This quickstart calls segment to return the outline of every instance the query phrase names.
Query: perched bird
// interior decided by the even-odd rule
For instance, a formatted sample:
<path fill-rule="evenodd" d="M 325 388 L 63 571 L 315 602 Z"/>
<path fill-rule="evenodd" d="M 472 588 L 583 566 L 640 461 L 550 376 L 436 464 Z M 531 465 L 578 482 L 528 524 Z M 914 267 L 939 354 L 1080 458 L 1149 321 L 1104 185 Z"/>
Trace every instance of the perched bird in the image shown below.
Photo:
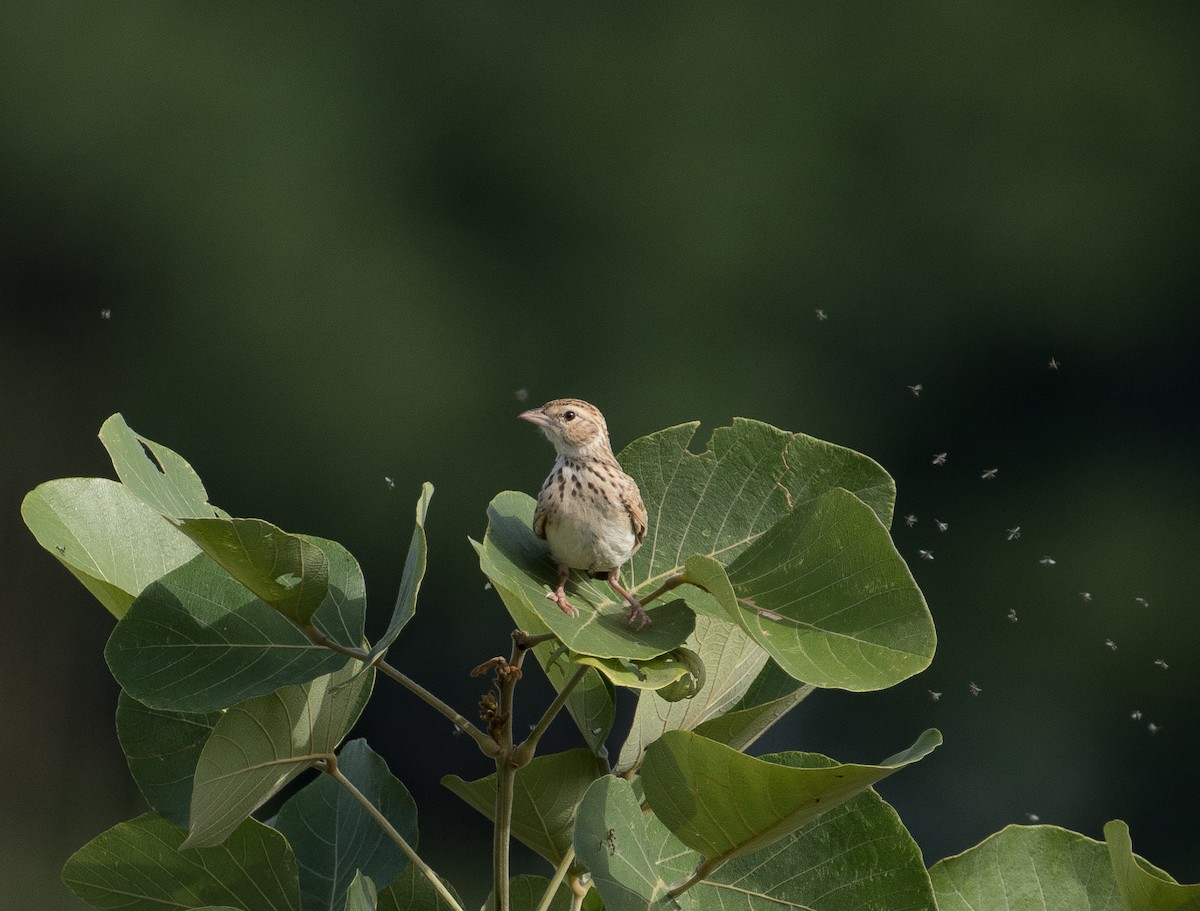
<path fill-rule="evenodd" d="M 539 427 L 557 450 L 558 456 L 538 495 L 533 522 L 533 533 L 546 540 L 558 568 L 557 589 L 547 594 L 567 615 L 578 616 L 578 609 L 568 601 L 564 587 L 572 568 L 603 578 L 630 606 L 629 624 L 638 623 L 640 630 L 651 623 L 642 603 L 619 583 L 620 568 L 640 547 L 647 531 L 647 514 L 636 482 L 622 470 L 612 451 L 604 416 L 594 405 L 578 399 L 558 399 L 522 413 L 518 417 Z"/>

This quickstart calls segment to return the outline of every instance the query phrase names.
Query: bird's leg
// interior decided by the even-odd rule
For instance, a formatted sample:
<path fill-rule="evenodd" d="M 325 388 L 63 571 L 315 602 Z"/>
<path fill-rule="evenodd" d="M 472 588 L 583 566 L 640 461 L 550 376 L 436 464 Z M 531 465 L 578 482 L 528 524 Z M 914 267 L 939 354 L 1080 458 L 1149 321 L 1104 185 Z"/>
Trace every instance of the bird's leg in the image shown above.
<path fill-rule="evenodd" d="M 568 601 L 564 587 L 569 575 L 569 568 L 565 565 L 561 565 L 558 570 L 557 585 L 556 590 L 546 594 L 547 599 L 555 601 L 563 612 L 573 617 L 578 616 L 578 609 Z"/>
<path fill-rule="evenodd" d="M 652 623 L 642 604 L 631 592 L 622 587 L 619 581 L 619 569 L 612 569 L 607 576 L 607 580 L 610 585 L 630 606 L 631 610 L 628 622 L 631 626 L 636 620 L 639 631 Z"/>

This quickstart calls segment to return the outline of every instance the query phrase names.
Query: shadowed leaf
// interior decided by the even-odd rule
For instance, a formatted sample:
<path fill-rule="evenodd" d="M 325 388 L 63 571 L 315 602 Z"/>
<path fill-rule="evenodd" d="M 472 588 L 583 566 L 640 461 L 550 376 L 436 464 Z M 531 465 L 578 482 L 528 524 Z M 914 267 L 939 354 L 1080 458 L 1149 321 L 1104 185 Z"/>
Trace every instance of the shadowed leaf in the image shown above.
<path fill-rule="evenodd" d="M 237 704 L 221 717 L 201 752 L 195 774 L 187 847 L 217 845 L 250 813 L 316 760 L 333 752 L 358 717 L 369 698 L 374 678 L 373 670 L 361 674 L 360 662 L 351 660 L 337 672 Z"/>
<path fill-rule="evenodd" d="M 184 832 L 151 813 L 116 826 L 92 840 L 69 859 L 63 869 L 62 880 L 81 899 L 101 911 L 161 911 L 165 908 L 235 907 L 244 911 L 301 911 L 296 862 L 288 842 L 279 832 L 253 820 L 243 821 L 222 845 L 183 851 Z"/>

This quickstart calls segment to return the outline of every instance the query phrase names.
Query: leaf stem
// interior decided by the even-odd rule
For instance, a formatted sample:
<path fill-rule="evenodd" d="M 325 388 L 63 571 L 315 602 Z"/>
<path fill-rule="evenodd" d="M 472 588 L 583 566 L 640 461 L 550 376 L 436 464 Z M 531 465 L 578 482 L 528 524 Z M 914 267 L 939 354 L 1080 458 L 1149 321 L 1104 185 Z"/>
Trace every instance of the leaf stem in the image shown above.
<path fill-rule="evenodd" d="M 555 895 L 565 878 L 569 868 L 575 858 L 574 846 L 570 845 L 567 849 L 557 867 L 538 906 L 535 911 L 548 911 Z"/>
<path fill-rule="evenodd" d="M 490 757 L 496 757 L 499 752 L 499 746 L 475 725 L 457 711 L 380 657 L 375 660 L 378 670 L 405 687 L 433 708 L 445 716 L 461 730 L 470 736 L 483 753 Z M 369 656 L 368 650 L 346 647 L 330 639 L 323 633 L 310 625 L 305 631 L 313 643 L 344 655 L 365 662 Z"/>
<path fill-rule="evenodd" d="M 557 715 L 565 705 L 567 700 L 574 689 L 582 680 L 588 670 L 587 666 L 580 666 L 571 678 L 566 681 L 554 700 L 549 706 L 528 737 L 516 748 L 513 758 L 514 765 L 518 768 L 527 764 L 532 758 L 537 744 Z"/>
<path fill-rule="evenodd" d="M 648 604 L 664 594 L 683 584 L 688 583 L 684 573 L 677 573 L 669 577 L 660 587 L 644 598 L 641 599 L 643 605 Z"/>
<path fill-rule="evenodd" d="M 339 783 L 365 809 L 415 866 L 419 869 L 442 899 L 455 911 L 463 911 L 462 907 L 436 874 L 420 857 L 377 807 L 344 775 L 338 767 L 335 755 L 328 755 L 315 765 Z"/>
<path fill-rule="evenodd" d="M 686 880 L 672 887 L 667 891 L 670 897 L 675 898 L 709 876 L 718 867 L 723 863 L 724 858 L 716 858 L 703 861 Z"/>

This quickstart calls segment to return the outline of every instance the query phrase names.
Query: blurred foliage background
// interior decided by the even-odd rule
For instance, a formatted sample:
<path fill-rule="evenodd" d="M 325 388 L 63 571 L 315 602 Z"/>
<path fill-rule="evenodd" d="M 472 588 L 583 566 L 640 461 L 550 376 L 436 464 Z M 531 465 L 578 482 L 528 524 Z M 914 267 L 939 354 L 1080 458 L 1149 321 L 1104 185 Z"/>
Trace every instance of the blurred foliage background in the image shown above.
<path fill-rule="evenodd" d="M 846 761 L 879 761 L 934 724 L 947 742 L 932 758 L 882 785 L 932 862 L 1030 815 L 1098 837 L 1104 820 L 1129 820 L 1136 850 L 1184 880 L 1200 881 L 1196 644 L 1197 365 L 1198 13 L 1195 5 L 1038 3 L 814 4 L 380 4 L 348 10 L 320 6 L 21 3 L 0 5 L 0 546 L 5 557 L 0 902 L 5 908 L 78 908 L 57 873 L 74 848 L 142 808 L 112 731 L 116 691 L 100 654 L 113 621 L 22 527 L 20 497 L 50 477 L 112 474 L 95 432 L 112 411 L 189 458 L 221 507 L 344 542 L 364 565 L 378 630 L 390 610 L 421 480 L 438 485 L 430 516 L 431 567 L 417 616 L 391 655 L 397 664 L 469 713 L 482 690 L 468 668 L 506 649 L 510 624 L 465 541 L 484 532 L 486 502 L 502 488 L 536 491 L 553 452 L 515 413 L 561 394 L 590 398 L 606 412 L 617 448 L 645 432 L 699 418 L 698 449 L 712 428 L 742 414 L 866 451 L 894 474 L 900 487 L 895 538 L 924 588 L 941 637 L 932 669 L 884 694 L 816 694 L 761 748 L 818 750 Z M 484 760 L 424 706 L 384 682 L 360 728 L 416 795 L 425 854 L 474 902 L 487 891 L 487 826 L 437 784 L 440 774 L 484 775 Z M 521 712 L 534 721 L 547 689 L 531 679 Z M 576 743 L 562 720 L 551 748 Z"/>

